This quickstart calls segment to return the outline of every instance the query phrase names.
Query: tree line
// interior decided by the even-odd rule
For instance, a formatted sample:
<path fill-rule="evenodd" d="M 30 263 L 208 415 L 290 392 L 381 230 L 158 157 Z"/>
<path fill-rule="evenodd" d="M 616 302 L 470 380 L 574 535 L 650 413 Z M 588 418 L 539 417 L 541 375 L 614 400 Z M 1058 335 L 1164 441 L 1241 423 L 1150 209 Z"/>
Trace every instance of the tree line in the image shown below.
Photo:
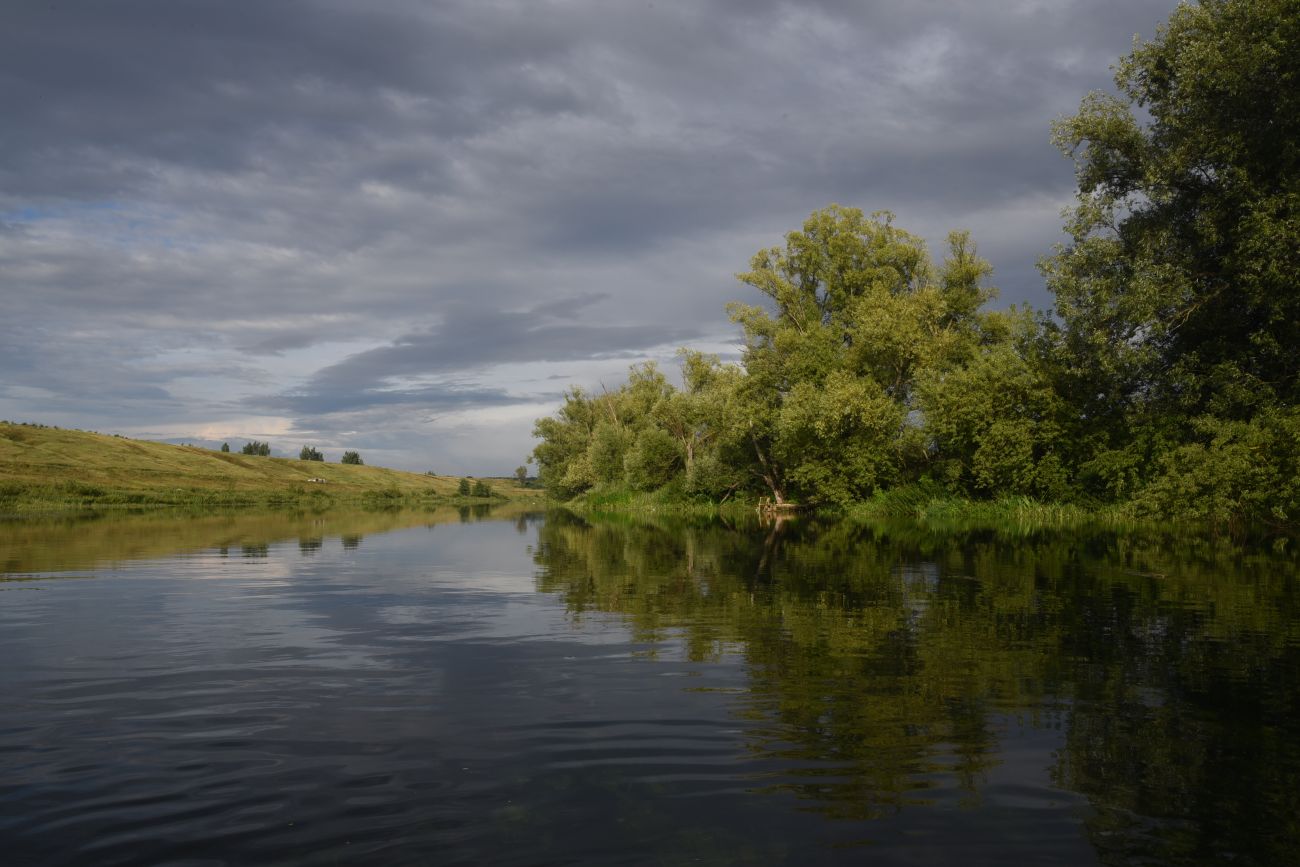
<path fill-rule="evenodd" d="M 760 304 L 732 303 L 727 310 L 744 335 L 741 364 L 682 349 L 682 386 L 676 388 L 654 364 L 635 366 L 624 386 L 597 394 L 571 388 L 557 414 L 536 422 L 534 459 L 542 483 L 562 499 L 601 487 L 658 490 L 693 497 L 769 496 L 777 502 L 845 504 L 905 485 L 972 498 L 1022 496 L 1061 502 L 1130 504 L 1137 513 L 1293 527 L 1300 512 L 1300 151 L 1300 9 L 1285 0 L 1207 0 L 1178 8 L 1156 38 L 1135 48 L 1117 67 L 1118 95 L 1089 94 L 1077 114 L 1054 124 L 1054 142 L 1075 160 L 1078 192 L 1065 226 L 1070 240 L 1040 262 L 1054 310 L 989 310 L 991 269 L 966 231 L 950 234 L 943 259 L 934 262 L 921 238 L 897 226 L 891 214 L 833 205 L 813 214 L 779 246 L 760 251 L 739 279 L 760 293 Z"/>

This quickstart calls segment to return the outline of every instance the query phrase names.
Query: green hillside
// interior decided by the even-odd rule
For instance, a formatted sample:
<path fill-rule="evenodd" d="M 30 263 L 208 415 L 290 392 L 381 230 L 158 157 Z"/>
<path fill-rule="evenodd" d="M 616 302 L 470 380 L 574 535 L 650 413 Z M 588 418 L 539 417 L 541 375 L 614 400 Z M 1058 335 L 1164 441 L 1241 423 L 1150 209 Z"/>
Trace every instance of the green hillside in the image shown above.
<path fill-rule="evenodd" d="M 246 455 L 86 432 L 0 422 L 0 513 L 49 508 L 118 505 L 286 504 L 299 501 L 320 504 L 384 500 L 455 500 L 458 478 L 425 475 L 378 467 Z M 510 498 L 536 496 L 536 491 L 519 487 L 514 480 L 489 479 L 494 495 Z"/>

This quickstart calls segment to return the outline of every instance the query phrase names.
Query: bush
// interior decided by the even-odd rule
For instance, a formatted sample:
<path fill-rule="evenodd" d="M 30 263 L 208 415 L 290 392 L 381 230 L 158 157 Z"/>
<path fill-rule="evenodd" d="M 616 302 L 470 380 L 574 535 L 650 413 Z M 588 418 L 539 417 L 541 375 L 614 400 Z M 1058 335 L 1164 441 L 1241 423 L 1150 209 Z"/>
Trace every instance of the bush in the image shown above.
<path fill-rule="evenodd" d="M 1198 440 L 1176 448 L 1161 458 L 1157 477 L 1135 497 L 1134 505 L 1140 515 L 1178 518 L 1209 523 L 1237 530 L 1255 523 L 1281 528 L 1300 524 L 1300 409 L 1267 410 L 1248 422 L 1203 416 L 1193 422 Z"/>
<path fill-rule="evenodd" d="M 481 480 L 474 482 L 472 494 L 475 497 L 480 497 L 484 498 L 491 497 L 492 493 L 491 489 L 486 483 Z"/>
<path fill-rule="evenodd" d="M 309 461 L 323 461 L 324 457 L 322 453 L 313 447 L 304 445 L 301 450 L 299 456 L 300 460 Z"/>
<path fill-rule="evenodd" d="M 360 466 L 364 464 L 359 452 L 350 450 L 344 452 L 341 459 L 341 464 L 356 465 Z"/>
<path fill-rule="evenodd" d="M 681 464 L 681 454 L 677 443 L 669 434 L 657 428 L 647 428 L 639 433 L 624 457 L 624 470 L 627 483 L 632 489 L 640 491 L 654 490 L 668 483 Z"/>
<path fill-rule="evenodd" d="M 466 497 L 471 495 L 471 484 L 468 478 L 461 478 L 458 484 L 457 494 L 460 496 Z"/>

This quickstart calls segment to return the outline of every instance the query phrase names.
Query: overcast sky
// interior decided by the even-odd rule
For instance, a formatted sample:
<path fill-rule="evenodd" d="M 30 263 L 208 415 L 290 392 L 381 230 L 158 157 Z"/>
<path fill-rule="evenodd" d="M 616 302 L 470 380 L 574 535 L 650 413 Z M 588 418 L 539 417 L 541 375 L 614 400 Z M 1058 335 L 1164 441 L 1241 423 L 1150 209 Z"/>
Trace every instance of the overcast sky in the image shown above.
<path fill-rule="evenodd" d="M 631 362 L 671 359 L 680 344 L 733 355 L 737 333 L 722 309 L 729 299 L 757 300 L 734 277 L 753 255 L 829 203 L 895 211 L 898 225 L 927 237 L 936 253 L 947 230 L 967 227 L 994 268 L 1001 301 L 1049 305 L 1034 263 L 1055 244 L 1074 183 L 1070 164 L 1049 143 L 1049 121 L 1074 110 L 1088 89 L 1111 89 L 1111 65 L 1172 12 L 1172 0 L 829 0 L 789 3 L 760 0 L 436 0 L 432 2 L 231 2 L 227 0 L 6 0 L 0 31 L 0 417 L 200 444 L 268 438 L 280 455 L 314 443 L 332 460 L 353 447 L 370 463 L 451 474 L 510 474 L 532 449 L 532 419 L 552 412 L 567 385 L 618 385 Z"/>

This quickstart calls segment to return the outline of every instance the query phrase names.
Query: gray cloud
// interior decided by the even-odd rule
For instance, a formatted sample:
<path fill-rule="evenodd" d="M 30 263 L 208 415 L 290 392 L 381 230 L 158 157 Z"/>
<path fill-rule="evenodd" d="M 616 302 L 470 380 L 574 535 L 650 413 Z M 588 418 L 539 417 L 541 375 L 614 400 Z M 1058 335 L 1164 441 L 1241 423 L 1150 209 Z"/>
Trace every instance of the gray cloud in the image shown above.
<path fill-rule="evenodd" d="M 1074 109 L 1086 90 L 1109 86 L 1109 64 L 1170 13 L 1174 0 L 986 0 L 966 3 L 733 0 L 631 4 L 473 0 L 363 4 L 316 0 L 234 5 L 217 0 L 36 3 L 9 3 L 0 42 L 0 240 L 0 413 L 87 427 L 159 430 L 189 424 L 235 438 L 254 424 L 362 445 L 383 442 L 394 461 L 438 462 L 419 446 L 429 412 L 513 428 L 461 438 L 466 470 L 485 473 L 528 447 L 527 420 L 473 420 L 475 412 L 523 412 L 539 381 L 570 371 L 587 384 L 667 345 L 731 334 L 722 305 L 747 293 L 731 279 L 753 253 L 829 202 L 895 210 L 899 224 L 939 242 L 948 229 L 967 227 L 995 266 L 1005 301 L 1048 302 L 1033 264 L 1059 236 L 1057 213 L 1073 189 L 1069 165 L 1047 143 L 1049 120 Z"/>
<path fill-rule="evenodd" d="M 390 344 L 357 353 L 318 371 L 301 389 L 282 395 L 278 400 L 300 413 L 321 413 L 402 404 L 432 408 L 526 402 L 537 395 L 509 397 L 502 389 L 475 389 L 444 381 L 401 385 L 429 377 L 443 377 L 496 365 L 598 358 L 635 359 L 651 348 L 669 342 L 683 342 L 701 335 L 694 329 L 623 325 L 590 326 L 554 320 L 571 318 L 585 305 L 602 300 L 606 296 L 593 294 L 544 303 L 531 310 L 518 312 L 487 312 L 459 304 L 446 310 L 439 326 L 403 335 Z"/>

